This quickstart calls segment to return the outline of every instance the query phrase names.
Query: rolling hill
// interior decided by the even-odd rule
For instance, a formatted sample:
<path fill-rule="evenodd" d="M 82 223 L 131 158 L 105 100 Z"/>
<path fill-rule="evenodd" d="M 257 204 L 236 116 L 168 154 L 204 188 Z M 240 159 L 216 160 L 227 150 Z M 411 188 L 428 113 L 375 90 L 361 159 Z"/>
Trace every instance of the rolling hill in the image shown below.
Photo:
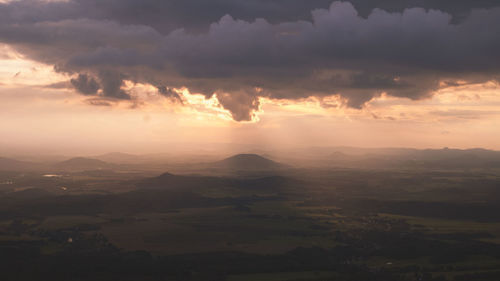
<path fill-rule="evenodd" d="M 6 158 L 0 157 L 0 170 L 5 171 L 18 171 L 35 170 L 40 168 L 41 166 L 40 164 L 36 163 L 21 161 L 9 158 Z"/>
<path fill-rule="evenodd" d="M 109 163 L 96 159 L 80 157 L 75 157 L 55 164 L 53 167 L 57 169 L 64 170 L 91 170 L 108 169 L 113 169 L 116 165 Z"/>
<path fill-rule="evenodd" d="M 123 164 L 135 164 L 139 162 L 143 161 L 142 156 L 118 152 L 112 152 L 93 157 L 92 159 L 95 159 L 110 163 Z"/>
<path fill-rule="evenodd" d="M 214 168 L 235 170 L 268 170 L 281 169 L 287 166 L 256 154 L 238 154 L 227 158 L 210 164 Z"/>
<path fill-rule="evenodd" d="M 159 176 L 142 180 L 136 185 L 140 188 L 147 189 L 185 190 L 217 189 L 231 188 L 248 189 L 257 191 L 260 190 L 275 191 L 287 187 L 292 187 L 301 184 L 294 180 L 280 176 L 270 176 L 254 178 L 243 178 L 221 177 L 208 176 L 190 175 L 176 175 L 169 173 L 165 173 Z"/>

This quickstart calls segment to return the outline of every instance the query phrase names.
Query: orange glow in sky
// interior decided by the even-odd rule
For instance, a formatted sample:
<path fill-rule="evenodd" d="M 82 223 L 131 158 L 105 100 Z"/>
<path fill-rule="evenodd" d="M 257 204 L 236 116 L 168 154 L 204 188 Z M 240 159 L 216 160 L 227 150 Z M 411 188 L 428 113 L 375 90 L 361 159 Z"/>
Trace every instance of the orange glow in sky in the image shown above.
<path fill-rule="evenodd" d="M 27 60 L 6 46 L 1 46 L 4 54 L 0 61 L 0 124 L 3 147 L 32 147 L 64 152 L 77 147 L 90 152 L 95 151 L 123 150 L 133 152 L 168 151 L 172 145 L 180 143 L 200 147 L 205 143 L 232 143 L 253 144 L 264 147 L 323 146 L 334 146 L 343 145 L 369 147 L 455 147 L 459 148 L 482 147 L 500 150 L 500 86 L 494 82 L 449 87 L 438 91 L 430 98 L 417 101 L 383 95 L 371 101 L 361 110 L 348 108 L 343 105 L 343 101 L 336 96 L 321 99 L 313 97 L 299 100 L 277 100 L 260 98 L 260 109 L 252 122 L 234 122 L 229 112 L 221 107 L 215 96 L 208 99 L 201 95 L 191 94 L 187 88 L 174 89 L 182 97 L 182 102 L 162 97 L 153 86 L 126 82 L 124 86 L 134 95 L 141 97 L 140 101 L 123 101 L 91 106 L 92 99 L 76 94 L 73 89 L 63 87 L 70 77 L 54 72 L 53 67 Z"/>

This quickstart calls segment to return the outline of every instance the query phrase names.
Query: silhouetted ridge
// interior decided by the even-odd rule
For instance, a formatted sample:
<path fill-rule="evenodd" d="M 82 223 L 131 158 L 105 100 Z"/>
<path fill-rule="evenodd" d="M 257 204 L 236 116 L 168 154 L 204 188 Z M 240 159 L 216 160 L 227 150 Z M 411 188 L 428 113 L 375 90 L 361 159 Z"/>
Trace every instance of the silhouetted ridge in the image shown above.
<path fill-rule="evenodd" d="M 146 179 L 141 181 L 138 185 L 139 187 L 148 188 L 174 189 L 181 188 L 179 189 L 213 186 L 227 185 L 228 179 L 220 178 L 217 177 L 199 176 L 176 175 L 166 172 L 157 177 Z"/>
<path fill-rule="evenodd" d="M 130 154 L 118 152 L 110 152 L 112 153 L 108 153 L 96 156 L 94 158 L 105 162 L 112 163 L 120 164 L 123 163 L 127 163 L 132 164 L 141 161 L 141 157 L 137 155 Z"/>
<path fill-rule="evenodd" d="M 9 171 L 28 170 L 32 170 L 40 167 L 40 165 L 36 163 L 26 162 L 13 159 L 0 157 L 0 170 Z"/>
<path fill-rule="evenodd" d="M 158 178 L 167 178 L 173 177 L 177 176 L 173 174 L 168 172 L 166 172 L 157 177 Z"/>
<path fill-rule="evenodd" d="M 256 154 L 239 154 L 214 163 L 214 167 L 219 168 L 234 169 L 249 170 L 247 169 L 254 170 L 259 170 L 272 169 L 283 168 L 284 165 L 261 156 Z"/>
<path fill-rule="evenodd" d="M 97 169 L 112 168 L 114 164 L 112 164 L 96 159 L 80 157 L 76 157 L 65 161 L 60 162 L 54 165 L 55 168 L 67 170 L 92 170 Z"/>
<path fill-rule="evenodd" d="M 289 184 L 294 184 L 294 181 L 280 176 L 272 176 L 257 178 L 252 178 L 244 179 L 240 178 L 222 177 L 187 175 L 176 175 L 169 173 L 165 173 L 157 177 L 142 180 L 136 185 L 141 188 L 166 189 L 172 190 L 181 189 L 216 188 L 220 188 L 224 187 L 260 189 L 271 190 L 283 187 Z"/>

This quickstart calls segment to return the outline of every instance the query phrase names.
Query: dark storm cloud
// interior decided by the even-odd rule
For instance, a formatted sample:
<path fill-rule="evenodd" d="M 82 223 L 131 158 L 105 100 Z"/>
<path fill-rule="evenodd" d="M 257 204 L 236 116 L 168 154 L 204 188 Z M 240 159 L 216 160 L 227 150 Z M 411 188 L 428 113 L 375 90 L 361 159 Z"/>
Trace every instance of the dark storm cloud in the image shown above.
<path fill-rule="evenodd" d="M 127 100 L 131 99 L 130 95 L 123 90 L 122 88 L 124 81 L 125 76 L 119 72 L 111 70 L 101 70 L 98 75 L 100 80 L 104 98 L 105 97 L 119 99 Z"/>
<path fill-rule="evenodd" d="M 234 92 L 230 94 L 226 93 L 218 93 L 217 98 L 221 105 L 226 109 L 230 111 L 232 116 L 235 121 L 245 121 L 252 120 L 254 116 L 254 112 L 258 110 L 260 104 L 258 98 L 258 94 L 256 94 L 245 92 Z"/>
<path fill-rule="evenodd" d="M 131 99 L 130 95 L 122 89 L 123 83 L 125 76 L 115 71 L 106 70 L 102 70 L 98 72 L 99 84 L 95 78 L 89 75 L 85 74 L 78 74 L 77 77 L 70 80 L 72 86 L 80 93 L 84 95 L 94 96 L 98 95 L 99 89 L 102 89 L 102 97 L 116 99 L 128 100 Z"/>
<path fill-rule="evenodd" d="M 79 74 L 77 78 L 74 78 L 70 80 L 71 83 L 78 92 L 84 95 L 96 95 L 100 87 L 99 85 L 94 78 L 87 76 L 89 75 L 83 74 Z"/>
<path fill-rule="evenodd" d="M 365 103 L 383 92 L 393 96 L 418 99 L 430 96 L 443 82 L 452 83 L 458 80 L 480 82 L 500 78 L 500 8 L 494 8 L 498 1 L 418 1 L 390 1 L 386 0 L 341 2 L 288 0 L 223 0 L 207 1 L 97 0 L 57 2 L 23 0 L 0 5 L 0 42 L 9 44 L 28 57 L 54 66 L 59 71 L 76 75 L 71 84 L 80 92 L 88 95 L 97 94 L 96 83 L 105 98 L 132 99 L 122 88 L 125 79 L 157 86 L 160 93 L 170 98 L 175 97 L 168 89 L 186 86 L 192 91 L 209 97 L 215 94 L 222 106 L 231 112 L 235 121 L 250 120 L 259 106 L 258 96 L 281 99 L 294 99 L 312 96 L 322 97 L 336 94 L 342 97 L 348 107 L 362 108 Z"/>
<path fill-rule="evenodd" d="M 164 86 L 158 86 L 157 88 L 159 93 L 163 96 L 168 98 L 179 102 L 180 102 L 182 105 L 183 101 L 181 97 L 177 92 L 170 88 L 168 88 Z"/>
<path fill-rule="evenodd" d="M 204 0 L 93 0 L 47 1 L 26 0 L 22 1 L 15 1 L 8 4 L 0 4 L 0 22 L 32 22 L 51 21 L 80 18 L 115 21 L 124 24 L 131 24 L 152 26 L 161 32 L 167 32 L 179 28 L 187 28 L 195 30 L 203 30 L 226 14 L 242 20 L 251 21 L 257 18 L 263 18 L 272 23 L 277 23 L 287 21 L 308 20 L 312 19 L 310 12 L 315 9 L 327 9 L 332 1 L 328 0 L 215 0 L 208 1 Z M 458 20 L 462 19 L 468 15 L 472 9 L 499 7 L 500 3 L 496 0 L 354 0 L 350 0 L 361 16 L 367 17 L 373 9 L 379 8 L 392 12 L 402 12 L 405 8 L 419 7 L 427 9 L 437 9 L 453 15 Z"/>

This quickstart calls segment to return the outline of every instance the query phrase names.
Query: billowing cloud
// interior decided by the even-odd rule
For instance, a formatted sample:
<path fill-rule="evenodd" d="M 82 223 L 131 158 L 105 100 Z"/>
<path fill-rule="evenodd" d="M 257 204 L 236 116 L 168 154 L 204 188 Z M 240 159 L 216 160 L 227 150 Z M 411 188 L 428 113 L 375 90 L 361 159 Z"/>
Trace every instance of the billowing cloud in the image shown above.
<path fill-rule="evenodd" d="M 252 120 L 254 116 L 254 112 L 258 110 L 260 104 L 257 95 L 245 92 L 236 92 L 231 94 L 227 93 L 217 93 L 217 98 L 221 105 L 226 109 L 230 111 L 232 116 L 234 120 L 239 121 L 247 121 Z"/>
<path fill-rule="evenodd" d="M 310 11 L 317 9 L 328 9 L 333 0 L 213 0 L 209 1 L 201 0 L 170 0 L 166 1 L 150 0 L 80 0 L 58 1 L 16 0 L 6 4 L 1 3 L 0 18 L 1 23 L 19 22 L 30 23 L 48 21 L 58 21 L 79 18 L 114 21 L 126 25 L 139 25 L 150 26 L 164 34 L 179 28 L 185 28 L 196 31 L 205 30 L 210 24 L 219 20 L 223 15 L 230 14 L 236 18 L 248 21 L 252 21 L 257 18 L 262 18 L 272 23 L 288 22 L 302 20 L 310 21 L 312 17 Z M 482 8 L 487 9 L 500 6 L 497 0 L 396 0 L 349 0 L 362 17 L 367 17 L 376 7 L 390 12 L 401 12 L 408 8 L 416 7 L 439 10 L 450 14 L 454 17 L 454 21 L 461 21 L 469 15 L 472 9 Z"/>
<path fill-rule="evenodd" d="M 98 75 L 100 83 L 97 82 L 95 78 L 87 74 L 80 74 L 75 78 L 71 79 L 70 81 L 74 88 L 80 93 L 84 95 L 89 95 L 93 96 L 100 95 L 98 91 L 102 88 L 101 96 L 107 98 L 123 100 L 128 100 L 132 97 L 124 90 L 122 88 L 124 81 L 125 76 L 119 72 L 111 70 L 102 70 L 98 72 Z"/>
<path fill-rule="evenodd" d="M 126 100 L 130 99 L 130 95 L 122 89 L 123 83 L 125 76 L 119 72 L 111 70 L 102 70 L 99 72 L 99 76 L 102 88 L 103 94 L 106 97 Z"/>
<path fill-rule="evenodd" d="M 170 99 L 178 102 L 182 104 L 183 104 L 183 101 L 181 95 L 178 94 L 174 89 L 168 88 L 164 86 L 158 86 L 157 88 L 159 93 L 163 96 Z"/>
<path fill-rule="evenodd" d="M 85 95 L 96 95 L 100 87 L 99 85 L 94 78 L 87 76 L 89 75 L 83 74 L 79 74 L 77 78 L 74 78 L 70 80 L 71 83 L 77 91 Z"/>
<path fill-rule="evenodd" d="M 383 94 L 417 100 L 427 97 L 445 84 L 460 81 L 482 82 L 500 78 L 500 9 L 495 1 L 363 1 L 341 2 L 292 0 L 286 1 L 237 0 L 197 1 L 151 1 L 124 0 L 46 2 L 21 0 L 0 5 L 0 42 L 13 46 L 17 51 L 34 60 L 53 65 L 58 71 L 74 75 L 71 83 L 81 94 L 98 95 L 117 100 L 135 98 L 123 89 L 124 80 L 154 85 L 163 96 L 177 98 L 170 89 L 185 87 L 208 98 L 215 94 L 221 106 L 230 111 L 236 121 L 251 120 L 259 107 L 259 96 L 274 99 L 298 99 L 314 96 L 320 98 L 337 95 L 350 107 L 361 108 L 370 100 Z"/>

